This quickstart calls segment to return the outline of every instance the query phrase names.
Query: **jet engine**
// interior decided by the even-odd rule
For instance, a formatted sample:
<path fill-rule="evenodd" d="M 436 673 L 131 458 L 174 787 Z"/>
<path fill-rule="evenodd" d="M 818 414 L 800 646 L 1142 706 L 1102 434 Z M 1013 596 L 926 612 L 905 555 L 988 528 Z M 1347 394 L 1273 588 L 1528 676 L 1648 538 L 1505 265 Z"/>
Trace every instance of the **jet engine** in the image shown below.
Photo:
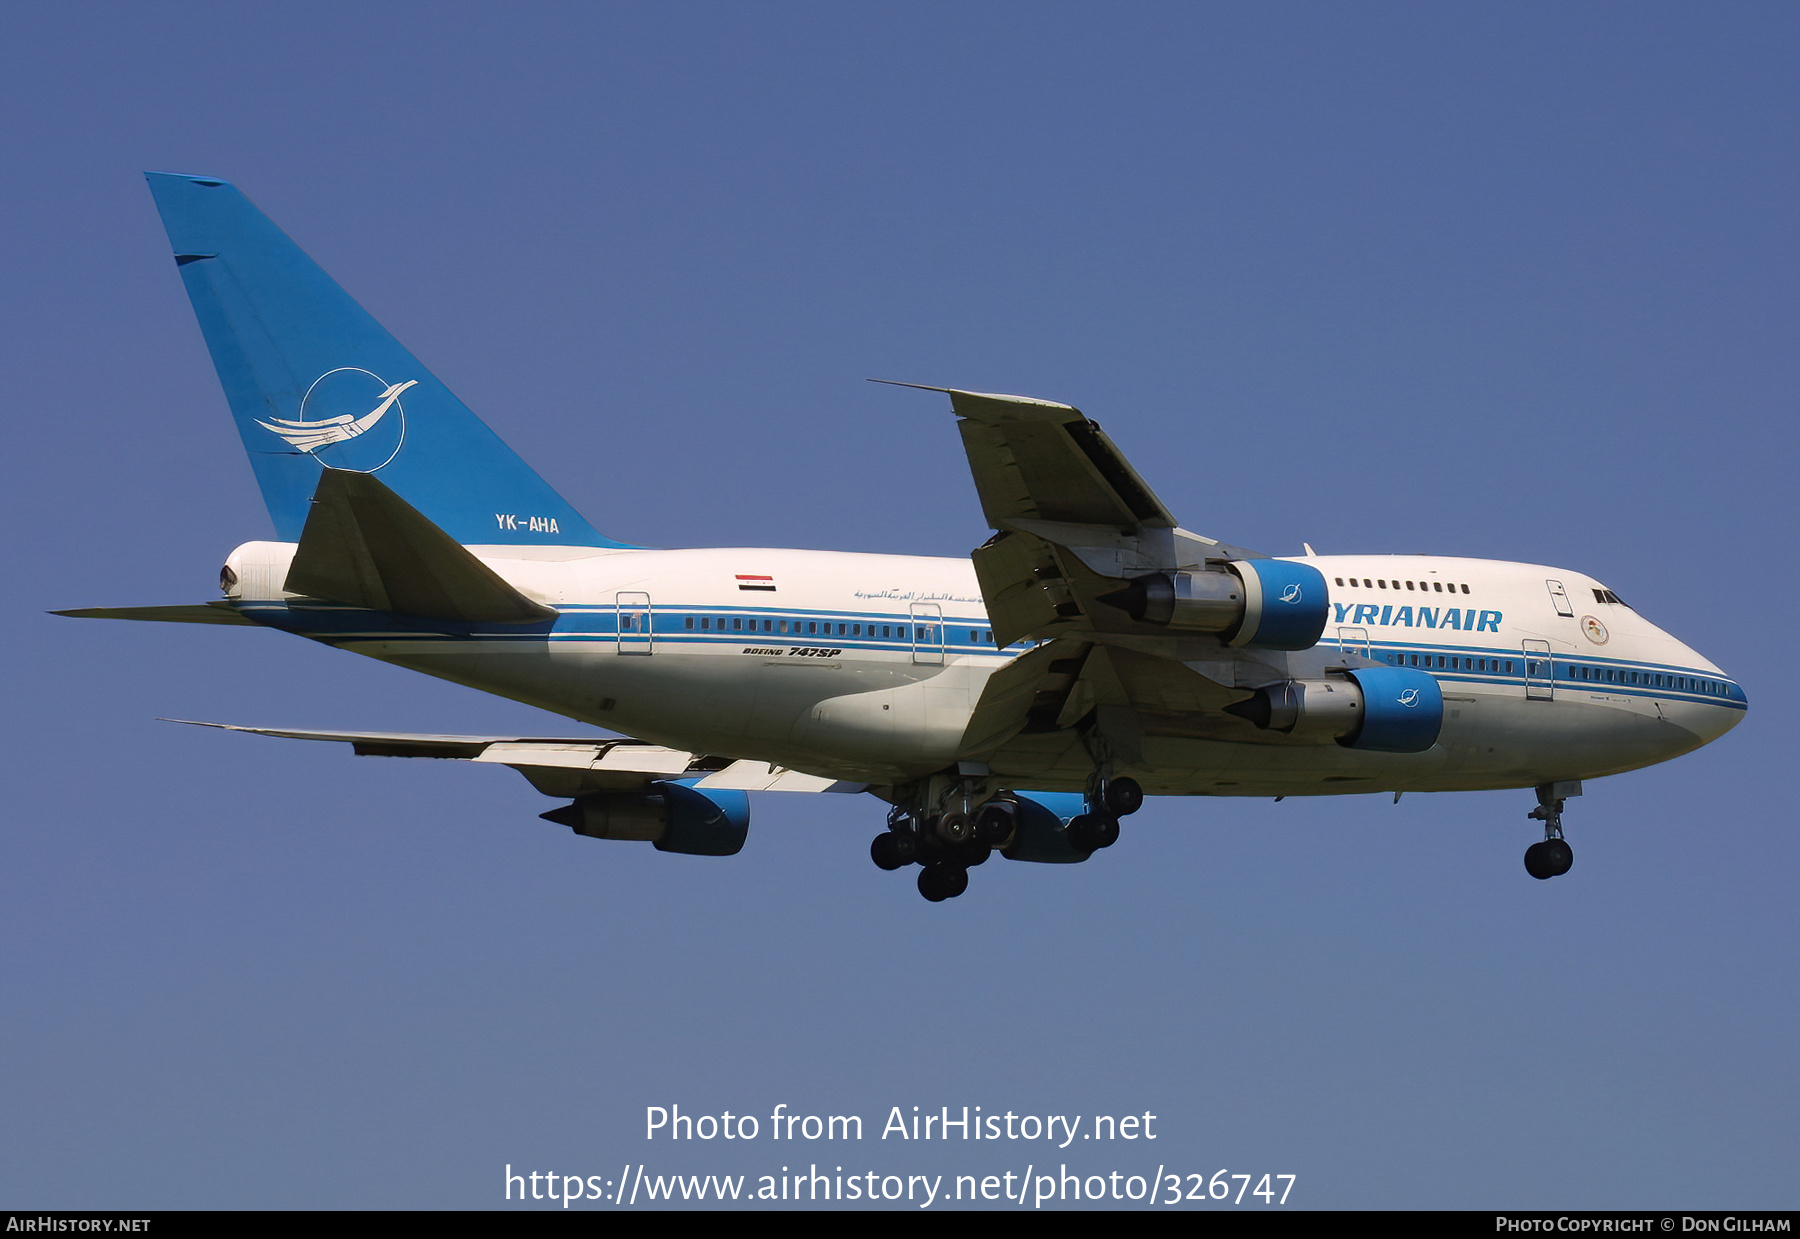
<path fill-rule="evenodd" d="M 714 791 L 704 794 L 680 783 L 658 782 L 643 792 L 608 792 L 582 796 L 569 805 L 539 815 L 544 819 L 568 826 L 576 833 L 590 838 L 649 841 L 660 851 L 699 855 L 736 855 L 747 838 L 749 807 L 747 795 L 741 791 Z"/>
<path fill-rule="evenodd" d="M 1434 676 L 1409 668 L 1375 667 L 1350 670 L 1347 679 L 1291 680 L 1259 688 L 1252 697 L 1226 707 L 1227 712 L 1246 719 L 1259 728 L 1322 741 L 1331 739 L 1348 748 L 1384 752 L 1409 753 L 1426 751 L 1436 743 L 1443 721 L 1442 693 Z"/>
<path fill-rule="evenodd" d="M 1312 566 L 1284 559 L 1232 560 L 1219 571 L 1206 570 L 1157 573 L 1133 579 L 1125 588 L 1099 598 L 1142 622 L 1185 631 L 1217 633 L 1227 645 L 1293 651 L 1311 648 L 1322 635 L 1329 613 L 1325 578 Z"/>

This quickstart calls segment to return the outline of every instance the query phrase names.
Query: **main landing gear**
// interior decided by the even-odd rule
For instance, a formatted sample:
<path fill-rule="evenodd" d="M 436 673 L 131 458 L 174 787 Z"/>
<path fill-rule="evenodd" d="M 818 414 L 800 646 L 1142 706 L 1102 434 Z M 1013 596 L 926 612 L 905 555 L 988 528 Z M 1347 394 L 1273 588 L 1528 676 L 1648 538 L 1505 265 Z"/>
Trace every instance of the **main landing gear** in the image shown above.
<path fill-rule="evenodd" d="M 1567 873 L 1572 866 L 1573 858 L 1572 849 L 1563 837 L 1561 821 L 1565 798 L 1580 795 L 1582 790 L 1579 780 L 1537 785 L 1538 807 L 1528 813 L 1528 817 L 1544 823 L 1545 839 L 1527 848 L 1524 858 L 1525 869 L 1534 879 L 1545 880 Z"/>
<path fill-rule="evenodd" d="M 921 895 L 933 903 L 960 896 L 968 887 L 968 870 L 986 862 L 996 850 L 1009 846 L 1018 827 L 1016 802 L 1004 796 L 995 796 L 971 808 L 973 797 L 958 790 L 950 795 L 944 812 L 920 815 L 897 806 L 889 813 L 888 829 L 875 837 L 870 846 L 871 860 L 884 871 L 894 871 L 916 863 L 922 867 L 916 882 Z M 1087 797 L 1087 811 L 1071 819 L 1067 827 L 1069 841 L 1077 850 L 1089 853 L 1113 845 L 1120 836 L 1119 817 L 1136 812 L 1143 802 L 1142 788 L 1129 777 L 1096 780 Z"/>

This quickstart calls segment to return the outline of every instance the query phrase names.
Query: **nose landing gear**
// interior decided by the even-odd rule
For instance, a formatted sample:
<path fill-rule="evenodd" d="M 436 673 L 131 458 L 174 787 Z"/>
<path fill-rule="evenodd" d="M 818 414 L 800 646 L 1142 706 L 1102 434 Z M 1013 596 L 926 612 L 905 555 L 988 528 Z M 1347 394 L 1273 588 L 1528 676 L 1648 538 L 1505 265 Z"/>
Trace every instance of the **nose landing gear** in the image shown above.
<path fill-rule="evenodd" d="M 1527 871 L 1534 879 L 1545 880 L 1567 873 L 1573 864 L 1573 851 L 1563 837 L 1561 819 L 1566 797 L 1582 795 L 1581 783 L 1577 780 L 1537 785 L 1538 807 L 1528 813 L 1528 817 L 1543 822 L 1545 838 L 1526 849 L 1524 862 Z"/>

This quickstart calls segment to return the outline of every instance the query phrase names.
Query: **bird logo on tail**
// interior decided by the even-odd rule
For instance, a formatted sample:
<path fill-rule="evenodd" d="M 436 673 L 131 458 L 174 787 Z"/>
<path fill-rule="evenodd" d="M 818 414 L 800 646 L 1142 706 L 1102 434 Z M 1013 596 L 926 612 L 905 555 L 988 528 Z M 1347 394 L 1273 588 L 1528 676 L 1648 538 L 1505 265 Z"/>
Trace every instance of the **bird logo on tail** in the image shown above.
<path fill-rule="evenodd" d="M 390 384 L 364 369 L 346 367 L 326 372 L 308 388 L 296 419 L 273 418 L 256 424 L 280 438 L 298 452 L 314 456 L 329 467 L 354 467 L 320 458 L 323 451 L 359 438 L 375 428 L 392 409 L 400 408 L 402 426 L 391 450 L 373 468 L 361 471 L 373 472 L 392 460 L 399 450 L 399 440 L 404 434 L 404 407 L 400 402 L 401 394 L 417 385 L 418 379 Z M 364 413 L 350 412 L 309 419 L 308 412 L 317 405 L 342 407 L 354 400 L 353 409 L 365 407 L 372 394 L 375 406 Z M 352 380 L 352 387 L 360 387 L 363 394 L 357 398 L 336 375 Z M 367 379 L 380 387 L 378 393 L 369 393 Z M 353 376 L 365 376 L 357 382 Z"/>

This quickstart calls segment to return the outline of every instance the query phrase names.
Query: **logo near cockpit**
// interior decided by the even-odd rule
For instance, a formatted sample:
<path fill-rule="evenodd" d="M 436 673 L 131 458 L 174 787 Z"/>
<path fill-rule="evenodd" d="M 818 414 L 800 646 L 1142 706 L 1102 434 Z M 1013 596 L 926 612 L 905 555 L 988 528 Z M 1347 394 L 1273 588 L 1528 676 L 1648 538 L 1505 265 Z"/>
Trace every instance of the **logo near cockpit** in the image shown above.
<path fill-rule="evenodd" d="M 341 367 L 323 373 L 306 389 L 296 419 L 273 418 L 256 424 L 285 441 L 294 451 L 312 456 L 327 468 L 364 473 L 375 473 L 394 459 L 404 442 L 406 423 L 401 395 L 418 384 L 416 379 L 391 384 L 369 371 L 355 367 Z"/>

